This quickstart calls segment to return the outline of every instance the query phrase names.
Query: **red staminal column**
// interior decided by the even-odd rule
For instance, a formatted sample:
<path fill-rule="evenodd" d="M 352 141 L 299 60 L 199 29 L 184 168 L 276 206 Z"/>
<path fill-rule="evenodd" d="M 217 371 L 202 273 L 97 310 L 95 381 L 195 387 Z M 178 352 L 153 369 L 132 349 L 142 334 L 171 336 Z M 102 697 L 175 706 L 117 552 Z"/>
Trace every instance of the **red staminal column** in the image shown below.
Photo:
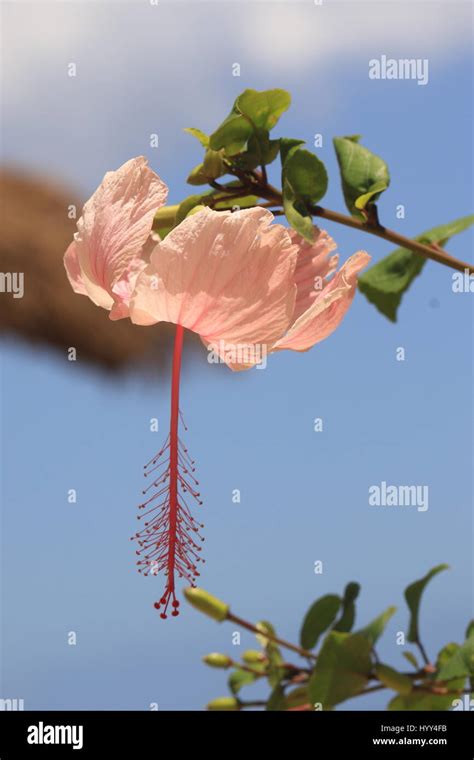
<path fill-rule="evenodd" d="M 179 427 L 180 419 L 185 428 L 179 406 L 180 375 L 184 328 L 177 324 L 174 344 L 171 391 L 170 431 L 164 445 L 154 458 L 145 465 L 145 477 L 154 476 L 151 483 L 143 492 L 144 496 L 151 491 L 152 495 L 138 507 L 146 510 L 137 519 L 148 518 L 142 529 L 131 538 L 138 541 L 139 548 L 136 553 L 140 558 L 137 564 L 142 575 L 156 575 L 162 570 L 166 577 L 166 585 L 160 601 L 155 603 L 155 607 L 162 610 L 161 617 L 165 619 L 168 607 L 171 601 L 173 617 L 178 615 L 179 602 L 176 598 L 175 585 L 176 575 L 193 585 L 199 573 L 196 566 L 199 561 L 204 562 L 199 555 L 201 548 L 197 541 L 205 541 L 198 532 L 203 525 L 197 523 L 191 514 L 188 501 L 193 500 L 201 505 L 200 494 L 196 489 L 199 484 L 194 476 L 195 464 L 179 437 Z"/>

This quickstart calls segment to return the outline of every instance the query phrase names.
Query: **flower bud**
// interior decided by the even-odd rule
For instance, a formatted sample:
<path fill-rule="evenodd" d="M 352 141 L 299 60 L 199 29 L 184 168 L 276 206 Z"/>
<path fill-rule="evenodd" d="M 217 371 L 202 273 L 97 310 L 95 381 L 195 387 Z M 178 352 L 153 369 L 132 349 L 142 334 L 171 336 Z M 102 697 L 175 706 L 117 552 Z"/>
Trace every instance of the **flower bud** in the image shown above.
<path fill-rule="evenodd" d="M 238 711 L 240 707 L 239 701 L 233 697 L 221 697 L 215 699 L 208 703 L 207 709 L 213 711 Z"/>
<path fill-rule="evenodd" d="M 156 211 L 153 221 L 153 229 L 159 231 L 160 228 L 167 228 L 173 226 L 179 206 L 177 205 L 171 205 L 162 207 Z"/>
<path fill-rule="evenodd" d="M 186 217 L 189 217 L 201 211 L 206 208 L 204 205 L 200 204 L 195 206 L 187 213 Z"/>
<path fill-rule="evenodd" d="M 220 623 L 226 619 L 229 612 L 229 606 L 223 602 L 202 589 L 194 587 L 189 587 L 184 590 L 184 596 L 189 603 L 201 612 L 207 615 Z"/>
<path fill-rule="evenodd" d="M 227 669 L 232 665 L 232 659 L 225 654 L 217 653 L 210 653 L 202 658 L 204 663 L 212 667 L 218 668 L 222 668 Z"/>
<path fill-rule="evenodd" d="M 242 658 L 243 662 L 250 664 L 262 663 L 265 659 L 265 655 L 261 651 L 257 650 L 247 650 L 243 653 Z"/>

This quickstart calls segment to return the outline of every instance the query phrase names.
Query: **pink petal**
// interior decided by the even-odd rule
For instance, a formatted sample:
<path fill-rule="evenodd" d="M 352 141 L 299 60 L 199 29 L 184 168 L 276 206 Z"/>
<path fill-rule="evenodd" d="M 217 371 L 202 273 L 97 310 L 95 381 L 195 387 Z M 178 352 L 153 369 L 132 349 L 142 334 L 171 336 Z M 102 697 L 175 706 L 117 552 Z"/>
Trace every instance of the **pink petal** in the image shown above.
<path fill-rule="evenodd" d="M 113 299 L 107 291 L 90 280 L 80 268 L 77 243 L 74 240 L 69 246 L 64 257 L 64 262 L 68 278 L 73 290 L 77 293 L 88 296 L 97 306 L 110 310 L 114 302 Z"/>
<path fill-rule="evenodd" d="M 354 296 L 357 285 L 357 275 L 368 263 L 371 257 L 365 251 L 359 251 L 347 260 L 343 266 L 313 301 L 311 306 L 295 321 L 286 334 L 274 345 L 273 350 L 290 349 L 300 351 L 304 351 L 327 337 L 338 327 L 349 307 Z"/>
<path fill-rule="evenodd" d="M 65 263 L 69 274 L 77 284 L 77 268 L 88 295 L 97 303 L 109 309 L 116 302 L 115 319 L 128 315 L 128 303 L 138 274 L 146 265 L 145 248 L 150 235 L 154 213 L 166 202 L 167 187 L 156 174 L 150 170 L 144 157 L 138 157 L 125 163 L 117 170 L 106 174 L 100 186 L 85 205 L 77 226 L 78 230 L 75 236 L 75 275 L 71 275 L 71 253 Z M 97 289 L 102 290 L 102 297 L 98 298 Z"/>
<path fill-rule="evenodd" d="M 139 276 L 130 306 L 131 320 L 139 324 L 150 324 L 163 321 L 179 324 L 199 334 L 207 344 L 239 346 L 256 344 L 270 346 L 289 326 L 294 309 L 296 289 L 293 279 L 297 250 L 291 241 L 286 229 L 280 225 L 269 225 L 274 216 L 266 209 L 256 208 L 234 212 L 216 212 L 207 208 L 187 218 L 158 244 L 151 256 L 150 266 Z M 235 368 L 251 366 L 253 362 L 227 362 Z"/>
<path fill-rule="evenodd" d="M 335 255 L 329 258 L 329 253 L 337 248 L 335 241 L 324 230 L 320 230 L 315 225 L 316 238 L 313 243 L 308 242 L 292 229 L 289 234 L 293 242 L 298 245 L 299 250 L 295 272 L 295 282 L 297 286 L 297 294 L 293 319 L 295 320 L 305 312 L 325 285 L 325 280 L 336 270 L 339 257 Z"/>
<path fill-rule="evenodd" d="M 88 295 L 82 276 L 82 274 L 78 259 L 77 245 L 74 240 L 68 247 L 64 256 L 64 263 L 69 281 L 72 287 L 75 292 L 84 295 Z"/>

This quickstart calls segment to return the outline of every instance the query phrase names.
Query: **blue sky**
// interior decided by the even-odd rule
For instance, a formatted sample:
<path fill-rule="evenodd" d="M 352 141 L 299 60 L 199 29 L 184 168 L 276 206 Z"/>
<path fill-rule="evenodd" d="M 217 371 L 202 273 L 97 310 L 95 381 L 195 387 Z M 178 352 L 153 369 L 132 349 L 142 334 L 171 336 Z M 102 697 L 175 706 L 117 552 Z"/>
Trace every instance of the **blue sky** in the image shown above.
<path fill-rule="evenodd" d="M 230 603 L 235 612 L 251 620 L 269 619 L 283 636 L 296 641 L 301 618 L 313 600 L 356 579 L 362 586 L 357 623 L 364 624 L 392 603 L 399 607 L 379 648 L 382 659 L 404 667 L 395 633 L 408 628 L 402 589 L 437 563 L 448 562 L 452 569 L 435 579 L 423 602 L 422 631 L 431 656 L 446 642 L 460 640 L 472 611 L 472 295 L 452 293 L 450 270 L 430 262 L 403 301 L 397 325 L 390 324 L 359 293 L 348 317 L 333 336 L 304 355 L 285 351 L 270 358 L 267 370 L 237 374 L 207 363 L 205 353 L 185 351 L 181 403 L 189 429 L 186 440 L 198 464 L 204 502 L 206 563 L 201 585 Z M 324 205 L 343 210 L 331 137 L 360 132 L 366 145 L 386 159 L 391 170 L 392 186 L 379 203 L 382 221 L 409 235 L 469 213 L 472 205 L 472 78 L 468 3 L 333 3 L 318 8 L 312 3 L 133 3 L 5 3 L 3 151 L 7 162 L 56 177 L 86 195 L 93 191 L 105 172 L 142 153 L 169 185 L 171 203 L 189 194 L 184 177 L 200 159 L 199 145 L 181 128 L 195 125 L 209 132 L 226 115 L 236 95 L 245 88 L 287 87 L 294 102 L 274 133 L 312 141 L 315 132 L 324 135 L 319 157 L 326 162 L 331 182 Z M 241 648 L 231 645 L 232 625 L 218 625 L 185 607 L 178 620 L 161 621 L 151 605 L 161 592 L 161 579 L 142 579 L 135 571 L 132 543 L 143 466 L 167 435 L 168 378 L 151 381 L 134 373 L 113 380 L 80 363 L 9 340 L 2 341 L 3 675 L 0 697 L 23 698 L 27 709 L 147 709 L 153 701 L 162 709 L 201 709 L 211 698 L 225 693 L 225 673 L 205 668 L 199 657 L 214 650 L 237 654 L 253 644 L 251 634 L 242 634 Z M 369 508 L 368 487 L 381 482 L 429 485 L 429 510 Z M 368 78 L 368 60 L 381 56 L 428 58 L 430 78 L 426 87 L 411 81 L 373 81 Z M 377 260 L 392 249 L 383 241 L 328 224 L 343 258 L 364 247 Z M 448 251 L 460 258 L 471 258 L 472 233 L 452 240 Z M 375 694 L 344 706 L 351 709 L 384 708 L 388 696 Z M 159 149 L 149 149 L 149 134 L 159 133 Z M 150 433 L 149 418 L 159 417 L 161 431 Z M 78 77 L 67 78 L 66 66 L 76 61 Z M 394 218 L 399 203 L 406 205 L 406 220 Z M 314 418 L 323 417 L 324 431 L 313 432 Z M 77 504 L 67 504 L 67 491 L 77 489 Z M 323 560 L 324 574 L 314 575 L 314 561 Z M 407 351 L 404 363 L 394 359 L 400 345 Z M 77 632 L 77 646 L 66 643 L 69 631 Z M 235 488 L 241 489 L 241 504 L 231 502 Z M 241 77 L 231 76 L 234 62 L 241 64 Z"/>

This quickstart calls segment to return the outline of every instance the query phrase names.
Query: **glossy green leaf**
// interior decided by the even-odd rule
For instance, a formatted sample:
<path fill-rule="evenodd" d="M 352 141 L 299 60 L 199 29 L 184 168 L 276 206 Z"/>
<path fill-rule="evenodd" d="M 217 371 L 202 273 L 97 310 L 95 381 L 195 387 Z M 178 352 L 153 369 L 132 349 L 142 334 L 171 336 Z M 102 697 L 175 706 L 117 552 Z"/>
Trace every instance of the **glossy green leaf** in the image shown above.
<path fill-rule="evenodd" d="M 352 582 L 347 584 L 344 593 L 342 603 L 342 612 L 340 617 L 333 627 L 333 630 L 343 632 L 351 632 L 355 619 L 355 603 L 360 591 L 360 583 Z"/>
<path fill-rule="evenodd" d="M 409 651 L 405 651 L 401 653 L 409 663 L 413 666 L 416 671 L 418 671 L 420 667 L 418 663 L 417 659 L 413 653 Z"/>
<path fill-rule="evenodd" d="M 291 106 L 291 97 L 289 93 L 282 89 L 275 89 L 263 91 L 258 91 L 251 89 L 246 89 L 237 99 L 236 104 L 239 111 L 250 119 L 256 127 L 270 130 L 276 125 L 281 115 Z"/>
<path fill-rule="evenodd" d="M 311 704 L 321 703 L 323 710 L 328 710 L 362 691 L 367 684 L 372 665 L 370 654 L 371 645 L 367 638 L 358 634 L 349 634 L 331 631 L 325 638 L 317 659 L 315 667 L 309 681 L 308 690 Z"/>
<path fill-rule="evenodd" d="M 210 147 L 215 150 L 224 149 L 227 156 L 233 156 L 244 151 L 250 138 L 257 128 L 269 131 L 274 127 L 282 113 L 289 107 L 291 100 L 289 93 L 283 90 L 278 89 L 259 92 L 248 88 L 237 98 L 230 114 L 210 137 Z"/>
<path fill-rule="evenodd" d="M 184 131 L 196 137 L 204 148 L 209 148 L 209 137 L 203 132 L 199 129 L 195 128 L 185 128 Z"/>
<path fill-rule="evenodd" d="M 390 666 L 380 663 L 375 666 L 375 673 L 381 683 L 399 693 L 399 694 L 406 695 L 410 694 L 412 690 L 412 682 L 409 677 L 397 671 Z"/>
<path fill-rule="evenodd" d="M 370 623 L 358 632 L 367 637 L 373 647 L 382 634 L 388 622 L 395 612 L 397 608 L 394 606 L 390 606 Z"/>
<path fill-rule="evenodd" d="M 366 207 L 369 202 L 374 202 L 389 185 L 390 179 L 387 165 L 380 157 L 374 154 L 359 143 L 360 136 L 336 137 L 333 141 L 340 170 L 343 193 L 347 208 L 353 215 L 360 216 L 360 212 Z"/>
<path fill-rule="evenodd" d="M 284 139 L 281 142 L 280 151 L 282 158 L 282 177 L 283 205 L 286 217 L 291 226 L 308 241 L 312 242 L 314 238 L 314 226 L 312 218 L 307 206 L 316 204 L 324 195 L 327 189 L 328 177 L 324 164 L 311 152 L 301 148 L 301 141 Z"/>
<path fill-rule="evenodd" d="M 250 137 L 245 151 L 237 156 L 233 157 L 233 164 L 238 168 L 245 170 L 251 170 L 261 165 L 267 165 L 273 162 L 278 155 L 280 146 L 280 140 L 270 140 L 268 130 L 257 129 Z"/>
<path fill-rule="evenodd" d="M 404 294 L 414 280 L 421 272 L 426 262 L 425 257 L 400 247 L 378 262 L 359 277 L 359 289 L 378 310 L 392 321 L 396 321 L 398 308 Z M 430 229 L 415 238 L 419 242 L 426 244 L 436 244 L 444 247 L 451 237 L 462 232 L 474 223 L 474 215 L 470 215 L 455 220 L 450 223 Z"/>
<path fill-rule="evenodd" d="M 298 147 L 305 144 L 305 141 L 303 140 L 292 138 L 280 138 L 280 145 L 281 165 L 283 166 L 288 156 L 289 152 Z"/>
<path fill-rule="evenodd" d="M 328 176 L 324 165 L 314 154 L 307 150 L 298 147 L 292 149 L 289 153 L 284 164 L 284 174 L 286 179 L 291 185 L 298 198 L 311 204 L 316 204 L 325 195 L 328 184 Z"/>
<path fill-rule="evenodd" d="M 324 632 L 329 628 L 335 619 L 341 606 L 342 600 L 338 595 L 329 594 L 317 599 L 307 612 L 302 625 L 300 633 L 300 643 L 303 648 L 307 650 L 311 650 L 315 647 L 320 636 Z"/>
<path fill-rule="evenodd" d="M 290 184 L 285 180 L 283 180 L 283 206 L 286 218 L 293 229 L 294 229 L 305 239 L 312 243 L 315 239 L 314 226 L 312 217 L 299 200 Z"/>
<path fill-rule="evenodd" d="M 447 564 L 440 564 L 432 569 L 422 578 L 409 585 L 404 592 L 405 598 L 410 611 L 410 620 L 409 629 L 407 637 L 408 641 L 415 643 L 419 642 L 419 609 L 423 592 L 426 586 L 432 578 L 440 572 L 449 568 Z"/>

